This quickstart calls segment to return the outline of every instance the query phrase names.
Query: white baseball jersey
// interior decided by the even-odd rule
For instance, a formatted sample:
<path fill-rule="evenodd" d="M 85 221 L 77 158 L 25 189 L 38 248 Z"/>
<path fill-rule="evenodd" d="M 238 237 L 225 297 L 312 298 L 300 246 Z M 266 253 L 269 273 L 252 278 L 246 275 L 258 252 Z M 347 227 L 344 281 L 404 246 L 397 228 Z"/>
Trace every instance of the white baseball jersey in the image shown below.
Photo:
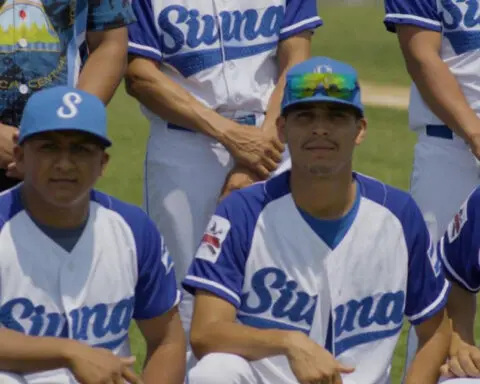
<path fill-rule="evenodd" d="M 280 41 L 303 31 L 317 28 L 323 23 L 317 14 L 316 0 L 245 0 L 237 1 L 203 0 L 134 0 L 132 4 L 139 22 L 129 26 L 129 53 L 149 58 L 159 62 L 163 71 L 205 105 L 219 112 L 242 111 L 249 113 L 264 113 L 278 77 L 276 54 L 277 45 Z M 155 119 L 155 115 L 143 109 L 149 119 Z"/>
<path fill-rule="evenodd" d="M 450 223 L 444 235 L 438 244 L 439 250 L 447 276 L 454 281 L 467 290 L 476 293 L 480 291 L 480 240 L 478 236 L 480 232 L 480 187 L 477 187 L 460 208 Z"/>
<path fill-rule="evenodd" d="M 150 319 L 164 314 L 178 304 L 180 297 L 176 285 L 173 266 L 156 227 L 141 209 L 120 201 L 97 191 L 92 191 L 89 217 L 82 234 L 72 251 L 68 252 L 53 241 L 33 222 L 22 204 L 19 186 L 0 195 L 0 252 L 2 259 L 0 266 L 0 325 L 32 336 L 50 336 L 74 339 L 96 347 L 106 348 L 121 356 L 130 356 L 128 332 L 132 319 Z M 51 372 L 41 376 L 56 374 Z"/>
<path fill-rule="evenodd" d="M 414 325 L 425 321 L 444 307 L 450 286 L 443 273 L 421 213 L 409 195 L 373 179 L 354 173 L 358 188 L 357 199 L 351 211 L 341 219 L 329 221 L 315 219 L 299 209 L 292 198 L 288 171 L 270 180 L 233 193 L 222 202 L 210 222 L 191 268 L 184 281 L 184 287 L 192 292 L 196 289 L 208 290 L 237 307 L 237 319 L 240 323 L 259 328 L 272 328 L 301 331 L 326 348 L 347 365 L 355 367 L 355 372 L 347 376 L 349 382 L 360 384 L 383 384 L 389 382 L 390 364 L 402 326 L 404 313 Z M 285 356 L 276 356 L 252 363 L 264 383 L 296 383 Z"/>
<path fill-rule="evenodd" d="M 425 29 L 442 33 L 442 39 L 440 53 L 441 57 L 457 80 L 472 109 L 480 113 L 480 24 L 477 19 L 478 1 L 430 0 L 385 0 L 386 12 L 385 23 L 388 30 L 394 33 L 396 24 L 409 24 Z M 428 125 L 444 125 L 441 121 L 431 112 L 421 97 L 417 87 L 412 85 L 409 112 L 410 126 L 415 130 L 420 129 Z"/>

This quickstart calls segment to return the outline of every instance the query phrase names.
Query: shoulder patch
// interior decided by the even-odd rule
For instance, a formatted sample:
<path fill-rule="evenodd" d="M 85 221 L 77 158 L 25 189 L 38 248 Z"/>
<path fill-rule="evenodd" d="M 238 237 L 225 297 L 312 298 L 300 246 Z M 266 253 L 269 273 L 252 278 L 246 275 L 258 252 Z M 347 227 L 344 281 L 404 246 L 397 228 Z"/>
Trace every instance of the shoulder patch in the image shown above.
<path fill-rule="evenodd" d="M 462 229 L 468 219 L 467 214 L 467 208 L 466 203 L 464 203 L 454 217 L 450 223 L 447 229 L 447 233 L 448 239 L 450 243 L 452 242 L 459 236 Z"/>
<path fill-rule="evenodd" d="M 196 258 L 214 263 L 217 261 L 221 251 L 222 244 L 231 228 L 231 224 L 230 221 L 223 217 L 217 215 L 213 215 L 209 222 L 196 255 Z"/>

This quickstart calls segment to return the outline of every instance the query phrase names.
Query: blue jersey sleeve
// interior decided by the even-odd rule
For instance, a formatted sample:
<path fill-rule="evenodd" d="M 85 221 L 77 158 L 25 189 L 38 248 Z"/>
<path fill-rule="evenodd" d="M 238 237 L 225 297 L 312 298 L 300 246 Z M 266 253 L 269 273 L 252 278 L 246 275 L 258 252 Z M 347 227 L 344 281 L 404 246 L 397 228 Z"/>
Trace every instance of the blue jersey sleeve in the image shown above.
<path fill-rule="evenodd" d="M 480 241 L 477 236 L 480 232 L 480 210 L 478 206 L 480 203 L 480 189 L 476 189 L 461 207 L 450 223 L 446 232 L 441 239 L 438 246 L 441 258 L 447 277 L 467 290 L 475 293 L 480 290 L 480 257 L 479 259 Z"/>
<path fill-rule="evenodd" d="M 280 33 L 280 41 L 307 30 L 313 30 L 324 24 L 318 15 L 317 4 L 317 0 L 287 0 L 285 14 L 283 24 Z"/>
<path fill-rule="evenodd" d="M 236 191 L 221 202 L 209 223 L 191 266 L 183 284 L 185 289 L 192 294 L 198 289 L 206 290 L 220 297 L 229 302 L 237 308 L 240 306 L 240 298 L 243 285 L 245 267 L 250 245 L 250 235 L 253 231 L 253 226 L 250 214 L 243 203 L 241 196 Z"/>
<path fill-rule="evenodd" d="M 155 225 L 150 219 L 146 220 L 146 224 L 141 230 L 141 241 L 137 241 L 138 263 L 138 279 L 135 291 L 135 305 L 133 317 L 137 320 L 148 319 L 163 315 L 179 303 L 180 299 L 180 293 L 177 288 L 173 263 L 171 259 L 162 237 Z"/>
<path fill-rule="evenodd" d="M 132 4 L 135 15 L 137 19 L 136 23 L 132 24 L 128 27 L 129 47 L 129 54 L 143 56 L 160 62 L 162 59 L 162 53 L 157 25 L 152 7 L 151 0 L 133 0 Z"/>
<path fill-rule="evenodd" d="M 87 28 L 91 31 L 99 31 L 117 28 L 126 26 L 136 21 L 130 1 L 126 0 L 111 0 L 107 1 L 89 0 L 88 5 L 88 21 Z"/>
<path fill-rule="evenodd" d="M 405 313 L 412 324 L 416 325 L 428 319 L 444 308 L 448 295 L 450 289 L 450 285 L 443 272 L 440 260 L 437 254 L 436 248 L 432 241 L 424 219 L 416 203 L 411 198 L 404 210 L 402 220 L 409 256 L 407 289 Z"/>
<path fill-rule="evenodd" d="M 404 24 L 411 25 L 430 30 L 440 32 L 442 29 L 440 16 L 437 7 L 436 0 L 385 0 L 385 17 L 384 22 L 388 31 L 395 32 L 397 24 Z"/>

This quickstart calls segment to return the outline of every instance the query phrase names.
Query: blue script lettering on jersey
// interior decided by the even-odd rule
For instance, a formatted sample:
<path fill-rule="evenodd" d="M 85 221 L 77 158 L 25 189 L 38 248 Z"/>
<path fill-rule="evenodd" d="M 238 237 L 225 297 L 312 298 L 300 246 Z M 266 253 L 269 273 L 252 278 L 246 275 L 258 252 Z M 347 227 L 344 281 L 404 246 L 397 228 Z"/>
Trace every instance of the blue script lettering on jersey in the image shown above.
<path fill-rule="evenodd" d="M 441 0 L 441 10 L 440 15 L 442 23 L 444 27 L 444 34 L 452 46 L 456 54 L 460 54 L 480 48 L 480 19 L 477 15 L 479 8 L 478 1 L 452 0 Z M 467 7 L 465 12 L 458 4 L 460 4 Z"/>
<path fill-rule="evenodd" d="M 188 9 L 180 5 L 171 5 L 162 10 L 158 17 L 158 23 L 161 30 L 160 42 L 163 52 L 167 57 L 165 61 L 177 68 L 184 76 L 188 76 L 226 61 L 254 55 L 272 49 L 277 43 L 284 16 L 284 6 L 271 6 L 260 12 L 252 8 L 244 11 L 221 11 L 219 17 L 206 14 L 202 15 L 198 9 Z M 227 43 L 231 41 L 246 42 L 254 41 L 260 38 L 272 38 L 275 37 L 274 41 L 255 45 L 249 44 L 231 47 Z M 209 49 L 207 48 L 217 44 L 221 40 L 226 44 L 223 51 L 218 47 Z M 185 46 L 189 48 L 186 53 L 180 53 Z M 200 50 L 194 51 L 200 46 Z"/>
<path fill-rule="evenodd" d="M 87 340 L 90 326 L 94 337 L 100 339 L 109 335 L 121 337 L 96 346 L 112 349 L 120 345 L 126 338 L 133 313 L 134 305 L 134 297 L 121 300 L 110 309 L 106 304 L 100 303 L 92 307 L 85 306 L 71 311 L 68 314 L 72 330 L 70 334 L 66 313 L 46 313 L 44 305 L 35 305 L 27 298 L 14 298 L 0 307 L 0 324 L 10 329 L 32 336 L 39 336 L 68 337 L 78 340 Z"/>
<path fill-rule="evenodd" d="M 338 340 L 335 344 L 335 353 L 340 354 L 346 350 L 358 345 L 392 336 L 399 332 L 402 326 L 404 313 L 405 295 L 403 291 L 384 293 L 376 297 L 368 296 L 359 301 L 355 300 L 351 300 L 335 308 L 335 338 Z M 367 329 L 372 325 L 385 326 L 384 330 L 365 332 L 360 332 Z M 342 334 L 354 332 L 354 335 L 341 338 Z"/>
<path fill-rule="evenodd" d="M 312 325 L 317 299 L 317 296 L 311 296 L 304 292 L 297 290 L 298 284 L 292 280 L 288 280 L 286 275 L 281 269 L 271 267 L 259 270 L 253 275 L 251 284 L 253 292 L 244 293 L 241 298 L 241 305 L 239 309 L 240 314 L 239 317 L 241 321 L 250 325 L 263 328 L 297 329 L 309 333 Z M 275 301 L 273 294 L 275 291 L 280 295 Z"/>

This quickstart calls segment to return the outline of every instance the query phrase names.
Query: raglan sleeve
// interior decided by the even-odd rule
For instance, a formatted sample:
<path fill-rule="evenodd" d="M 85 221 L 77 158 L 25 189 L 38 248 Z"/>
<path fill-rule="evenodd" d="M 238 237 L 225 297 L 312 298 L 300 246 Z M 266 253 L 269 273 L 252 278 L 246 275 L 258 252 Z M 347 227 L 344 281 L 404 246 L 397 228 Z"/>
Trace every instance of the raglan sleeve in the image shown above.
<path fill-rule="evenodd" d="M 141 242 L 137 242 L 138 264 L 138 277 L 135 292 L 135 304 L 133 317 L 137 320 L 141 320 L 148 319 L 163 315 L 180 303 L 181 294 L 177 287 L 175 275 L 174 265 L 162 236 L 153 222 L 149 219 L 145 217 L 145 225 L 142 229 L 141 234 Z"/>
<path fill-rule="evenodd" d="M 425 29 L 440 32 L 442 29 L 440 15 L 437 8 L 436 0 L 384 0 L 385 14 L 384 23 L 388 31 L 392 32 L 396 32 L 396 25 L 400 24 L 416 26 Z"/>
<path fill-rule="evenodd" d="M 90 31 L 101 31 L 123 27 L 134 23 L 136 20 L 132 7 L 129 0 L 113 0 L 107 1 L 89 0 L 88 5 L 88 16 L 87 29 Z"/>
<path fill-rule="evenodd" d="M 132 6 L 137 22 L 128 26 L 128 50 L 129 54 L 148 58 L 160 62 L 162 61 L 162 52 L 160 40 L 160 33 L 156 22 L 151 0 L 132 0 Z"/>
<path fill-rule="evenodd" d="M 205 290 L 227 301 L 237 308 L 241 305 L 241 294 L 244 278 L 245 266 L 249 251 L 249 234 L 253 231 L 251 227 L 251 218 L 237 192 L 233 192 L 220 203 L 215 213 L 210 220 L 189 270 L 182 284 L 187 292 L 194 294 L 197 289 Z"/>
<path fill-rule="evenodd" d="M 480 234 L 480 211 L 478 207 L 480 203 L 480 190 L 476 189 L 462 205 L 448 226 L 447 230 L 440 240 L 438 246 L 438 251 L 446 274 L 448 278 L 470 292 L 477 293 L 480 289 L 480 241 L 475 234 Z"/>
<path fill-rule="evenodd" d="M 302 32 L 309 30 L 313 30 L 321 26 L 323 23 L 322 19 L 318 16 L 317 0 L 287 0 L 286 3 L 285 13 L 281 31 L 280 32 L 280 41 Z"/>
<path fill-rule="evenodd" d="M 409 198 L 402 220 L 407 247 L 409 256 L 408 261 L 408 272 L 405 314 L 409 320 L 414 325 L 419 324 L 432 317 L 445 307 L 449 291 L 451 286 L 445 276 L 438 256 L 436 247 L 432 240 L 423 216 L 420 210 L 412 198 Z"/>

